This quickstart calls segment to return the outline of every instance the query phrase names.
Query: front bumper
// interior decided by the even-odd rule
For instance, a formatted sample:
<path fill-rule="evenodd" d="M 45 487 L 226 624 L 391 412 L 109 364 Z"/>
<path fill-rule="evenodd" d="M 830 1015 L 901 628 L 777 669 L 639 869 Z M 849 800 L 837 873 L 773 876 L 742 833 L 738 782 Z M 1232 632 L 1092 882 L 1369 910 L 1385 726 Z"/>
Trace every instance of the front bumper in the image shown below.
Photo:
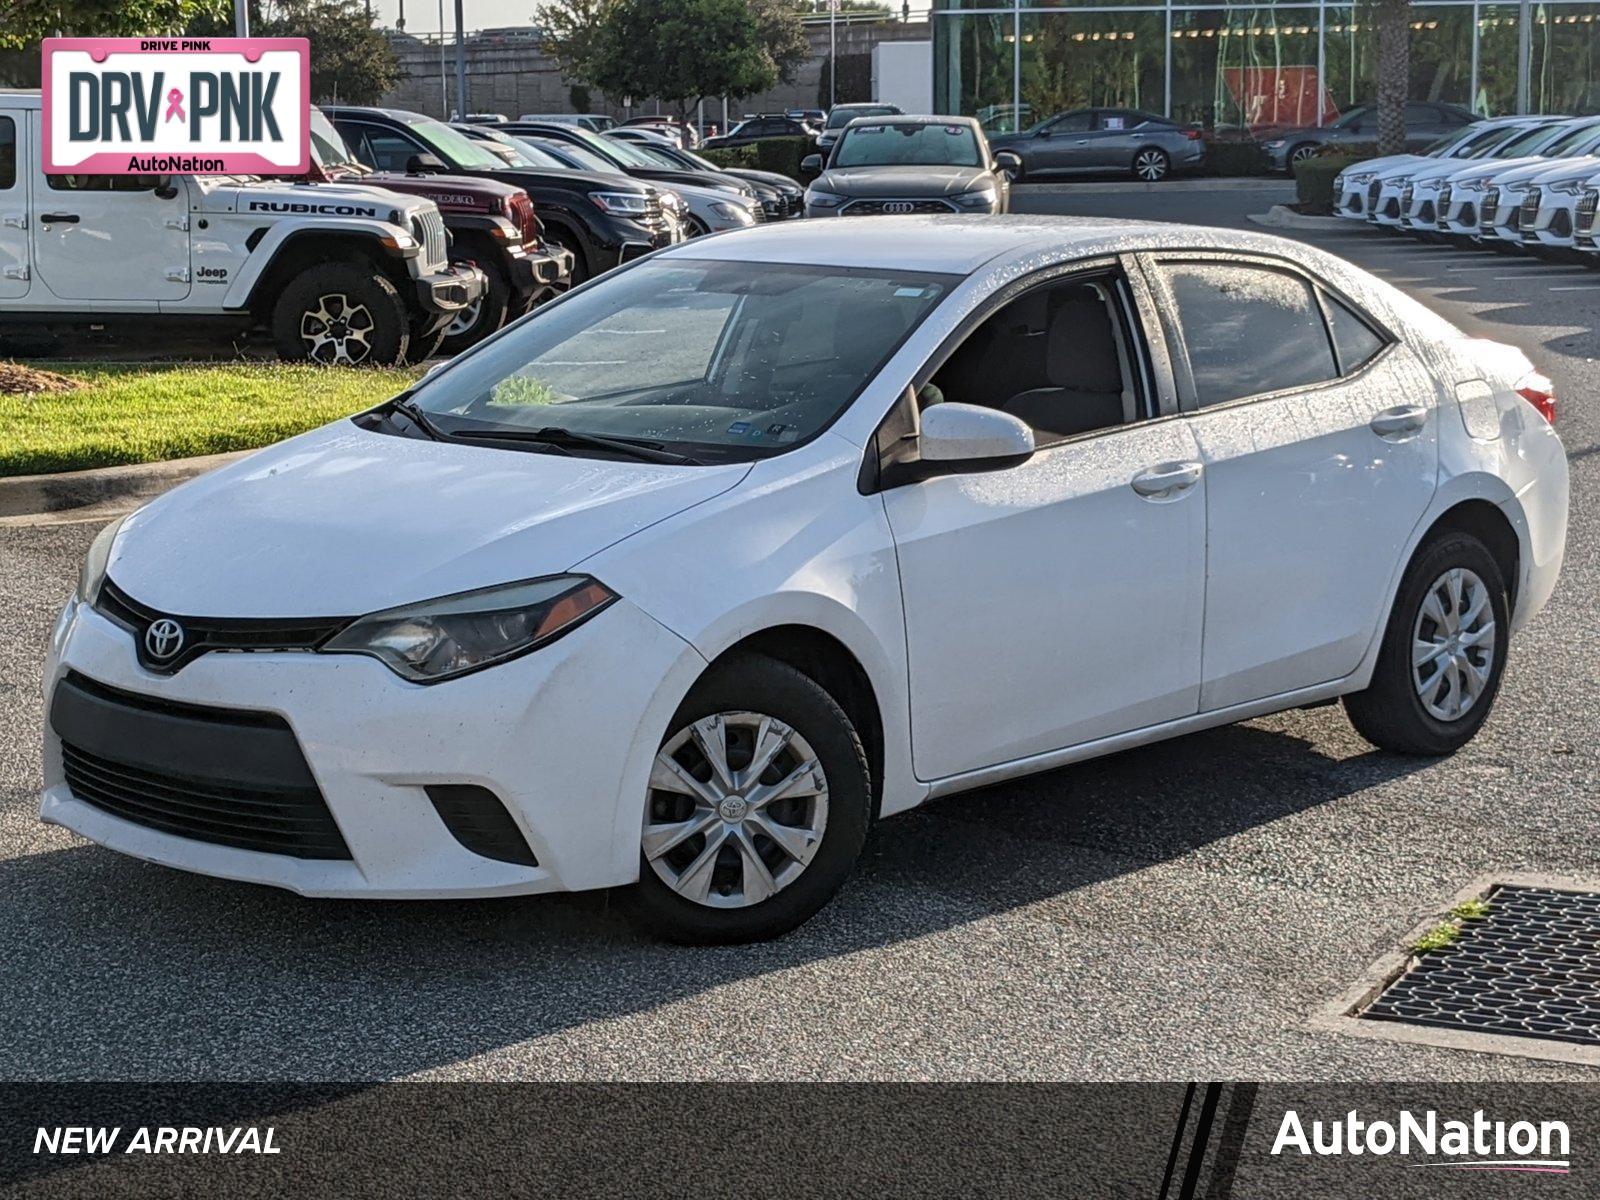
<path fill-rule="evenodd" d="M 548 243 L 541 250 L 514 249 L 507 256 L 513 298 L 512 307 L 515 312 L 522 312 L 564 288 L 570 280 L 575 255 L 568 249 Z"/>
<path fill-rule="evenodd" d="M 481 270 L 468 264 L 453 264 L 436 273 L 421 275 L 414 280 L 418 307 L 433 318 L 428 324 L 432 331 L 447 323 L 458 313 L 482 297 L 486 289 L 486 278 Z"/>
<path fill-rule="evenodd" d="M 1569 248 L 1575 245 L 1575 220 L 1578 197 L 1570 194 L 1546 191 L 1532 221 L 1525 210 L 1521 224 L 1521 231 L 1525 244 L 1541 245 L 1559 248 Z"/>
<path fill-rule="evenodd" d="M 617 886 L 637 879 L 640 829 L 651 761 L 673 711 L 705 663 L 688 645 L 625 600 L 548 647 L 487 670 L 427 687 L 404 682 L 373 658 L 300 652 L 203 654 L 169 677 L 152 674 L 137 663 L 132 634 L 87 606 L 71 604 L 58 624 L 46 666 L 46 714 L 68 672 L 97 686 L 167 705 L 265 714 L 289 730 L 349 856 L 314 858 L 213 843 L 132 819 L 73 793 L 64 763 L 63 738 L 46 716 L 41 818 L 119 852 L 179 869 L 281 887 L 304 895 L 385 898 L 488 896 Z M 437 785 L 482 786 L 499 798 L 538 864 L 530 866 L 483 856 L 457 840 L 424 788 Z M 205 773 L 207 756 L 190 737 L 145 753 L 141 766 L 192 779 Z M 107 735 L 93 749 L 103 756 L 116 740 Z"/>

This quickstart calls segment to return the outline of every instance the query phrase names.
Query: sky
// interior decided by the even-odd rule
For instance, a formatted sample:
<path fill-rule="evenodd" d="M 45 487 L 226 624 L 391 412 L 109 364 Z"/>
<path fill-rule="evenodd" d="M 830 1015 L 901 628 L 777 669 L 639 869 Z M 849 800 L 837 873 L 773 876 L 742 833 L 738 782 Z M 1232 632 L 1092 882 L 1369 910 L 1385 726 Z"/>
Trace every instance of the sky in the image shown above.
<path fill-rule="evenodd" d="M 468 31 L 481 28 L 530 24 L 535 0 L 463 0 L 464 23 Z M 439 29 L 439 0 L 404 0 L 407 31 L 419 34 L 433 33 Z M 401 0 L 371 0 L 377 24 L 393 28 L 399 12 Z M 454 30 L 454 0 L 445 0 L 444 8 L 446 28 Z M 930 0 L 910 0 L 913 14 L 925 13 L 930 6 Z M 890 0 L 892 8 L 898 10 L 901 0 Z"/>

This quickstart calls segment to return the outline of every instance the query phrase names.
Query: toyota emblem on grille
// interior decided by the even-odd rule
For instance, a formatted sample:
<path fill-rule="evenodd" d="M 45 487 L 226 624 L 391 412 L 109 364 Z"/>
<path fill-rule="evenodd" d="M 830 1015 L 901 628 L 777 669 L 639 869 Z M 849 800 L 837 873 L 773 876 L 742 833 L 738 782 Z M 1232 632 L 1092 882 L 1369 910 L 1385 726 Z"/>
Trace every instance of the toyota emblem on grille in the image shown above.
<path fill-rule="evenodd" d="M 144 635 L 144 645 L 149 655 L 156 660 L 168 660 L 179 652 L 185 642 L 185 632 L 178 622 L 169 618 L 162 618 L 153 622 L 147 629 Z"/>
<path fill-rule="evenodd" d="M 891 214 L 905 214 L 913 212 L 915 207 L 913 203 L 905 201 L 891 201 L 885 203 L 883 207 L 883 212 Z"/>

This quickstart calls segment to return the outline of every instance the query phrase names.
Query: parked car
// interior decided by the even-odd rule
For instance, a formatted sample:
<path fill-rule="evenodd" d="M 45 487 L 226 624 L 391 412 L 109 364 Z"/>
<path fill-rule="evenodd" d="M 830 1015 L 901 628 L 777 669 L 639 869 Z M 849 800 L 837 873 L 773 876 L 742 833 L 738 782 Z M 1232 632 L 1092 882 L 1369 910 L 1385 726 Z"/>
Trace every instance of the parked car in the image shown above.
<path fill-rule="evenodd" d="M 819 135 L 813 127 L 782 114 L 752 117 L 740 122 L 723 135 L 706 139 L 703 149 L 723 149 L 750 144 L 765 139 L 787 137 L 798 137 L 814 143 Z"/>
<path fill-rule="evenodd" d="M 1577 238 L 1582 198 L 1600 176 L 1600 158 L 1592 151 L 1581 158 L 1556 164 L 1535 177 L 1522 202 L 1519 229 L 1524 244 L 1538 251 L 1550 250 L 1564 252 L 1580 249 Z M 1588 213 L 1591 235 L 1594 216 L 1591 208 Z"/>
<path fill-rule="evenodd" d="M 796 218 L 804 215 L 804 188 L 786 175 L 753 169 L 721 167 L 692 152 L 664 147 L 649 147 L 646 152 L 675 164 L 685 169 L 729 175 L 762 189 L 763 210 L 767 220 Z M 776 202 L 769 199 L 768 190 L 776 195 Z"/>
<path fill-rule="evenodd" d="M 1557 128 L 1565 128 L 1565 133 L 1523 159 L 1509 159 L 1491 172 L 1486 167 L 1479 173 L 1468 172 L 1459 180 L 1453 175 L 1446 180 L 1453 186 L 1481 180 L 1485 186 L 1479 208 L 1479 238 L 1494 237 L 1519 249 L 1524 245 L 1520 224 L 1526 197 L 1536 178 L 1555 164 L 1570 164 L 1575 161 L 1586 170 L 1591 166 L 1593 154 L 1600 149 L 1600 117 L 1575 120 Z M 1529 217 L 1537 213 L 1538 201 L 1536 197 Z"/>
<path fill-rule="evenodd" d="M 596 133 L 603 132 L 618 125 L 616 120 L 608 115 L 592 113 L 583 114 L 561 113 L 524 113 L 517 118 L 517 122 L 554 122 L 577 125 Z"/>
<path fill-rule="evenodd" d="M 323 106 L 352 153 L 365 165 L 385 171 L 463 174 L 498 179 L 524 189 L 536 205 L 548 241 L 572 253 L 571 282 L 575 284 L 681 239 L 676 226 L 667 219 L 658 192 L 628 179 L 575 171 L 554 171 L 512 167 L 478 141 L 441 122 L 415 113 L 375 107 Z"/>
<path fill-rule="evenodd" d="M 504 114 L 496 113 L 469 113 L 463 119 L 464 123 L 482 125 L 494 125 L 507 123 L 508 118 Z"/>
<path fill-rule="evenodd" d="M 1392 753 L 1441 756 L 1468 744 L 1492 712 L 1512 643 L 1552 596 L 1564 554 L 1569 476 L 1549 386 L 1519 349 L 1467 336 L 1388 284 L 1306 243 L 1213 227 L 1032 217 L 969 219 L 762 227 L 663 252 L 560 297 L 387 402 L 172 489 L 98 535 L 46 649 L 41 819 L 116 851 L 179 869 L 341 898 L 499 896 L 613 887 L 648 926 L 683 942 L 731 942 L 784 934 L 820 909 L 851 873 L 872 824 L 939 797 L 1215 726 L 1341 698 L 1359 734 Z"/>
<path fill-rule="evenodd" d="M 820 155 L 808 156 L 801 167 L 820 172 L 805 194 L 807 216 L 849 216 L 973 212 L 994 214 L 1009 212 L 1010 182 L 1016 171 L 1015 155 L 995 156 L 977 120 L 967 117 L 899 116 L 855 119 L 846 128 L 824 165 Z"/>
<path fill-rule="evenodd" d="M 1405 153 L 1363 160 L 1352 164 L 1335 178 L 1336 214 L 1350 220 L 1369 221 L 1381 206 L 1368 196 L 1368 187 L 1374 181 L 1381 181 L 1377 196 L 1383 198 L 1382 180 L 1391 175 L 1398 176 L 1415 169 L 1448 160 L 1460 161 L 1484 157 L 1515 136 L 1545 122 L 1545 118 L 1517 116 L 1484 120 L 1460 127 L 1419 153 Z M 1394 201 L 1398 213 L 1398 191 Z"/>
<path fill-rule="evenodd" d="M 661 131 L 667 133 L 678 147 L 693 150 L 699 147 L 701 140 L 700 134 L 693 124 L 685 122 L 664 114 L 638 116 L 629 119 L 614 128 L 619 129 L 635 128 Z"/>
<path fill-rule="evenodd" d="M 900 107 L 890 103 L 864 102 L 854 102 L 835 105 L 830 111 L 817 137 L 816 151 L 825 158 L 831 151 L 844 127 L 852 120 L 863 117 L 875 117 L 903 115 Z"/>
<path fill-rule="evenodd" d="M 40 92 L 0 91 L 0 162 L 13 166 L 0 180 L 0 316 L 5 322 L 67 327 L 119 323 L 154 331 L 199 321 L 239 330 L 266 329 L 283 359 L 329 364 L 391 365 L 421 361 L 435 352 L 450 322 L 484 293 L 483 273 L 448 262 L 448 234 L 437 205 L 425 198 L 353 183 L 312 184 L 234 176 L 44 174 Z"/>
<path fill-rule="evenodd" d="M 1296 128 L 1274 133 L 1261 143 L 1271 169 L 1287 173 L 1291 172 L 1294 164 L 1314 155 L 1321 145 L 1376 140 L 1378 135 L 1378 112 L 1376 103 L 1356 105 L 1325 126 Z M 1416 101 L 1404 104 L 1405 144 L 1408 150 L 1419 151 L 1446 135 L 1480 119 L 1471 110 L 1454 104 Z"/>
<path fill-rule="evenodd" d="M 1201 129 L 1183 126 L 1158 115 L 1130 109 L 1088 108 L 1058 114 L 1021 133 L 991 137 L 995 150 L 1007 150 L 1017 155 L 1023 166 L 1018 178 L 1059 173 L 1098 173 L 1127 171 L 1144 182 L 1160 181 L 1175 172 L 1193 171 L 1204 165 L 1206 150 Z"/>

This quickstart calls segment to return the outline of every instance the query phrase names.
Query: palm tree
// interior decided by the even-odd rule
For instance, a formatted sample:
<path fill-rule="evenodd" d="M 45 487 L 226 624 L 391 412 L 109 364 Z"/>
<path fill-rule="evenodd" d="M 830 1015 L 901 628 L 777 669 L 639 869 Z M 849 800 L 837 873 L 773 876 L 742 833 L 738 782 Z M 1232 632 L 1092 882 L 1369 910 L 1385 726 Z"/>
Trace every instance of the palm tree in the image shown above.
<path fill-rule="evenodd" d="M 1378 87 L 1377 92 L 1378 116 L 1378 155 L 1398 154 L 1404 150 L 1404 108 L 1408 93 L 1410 0 L 1379 0 L 1377 15 L 1379 35 Z"/>

